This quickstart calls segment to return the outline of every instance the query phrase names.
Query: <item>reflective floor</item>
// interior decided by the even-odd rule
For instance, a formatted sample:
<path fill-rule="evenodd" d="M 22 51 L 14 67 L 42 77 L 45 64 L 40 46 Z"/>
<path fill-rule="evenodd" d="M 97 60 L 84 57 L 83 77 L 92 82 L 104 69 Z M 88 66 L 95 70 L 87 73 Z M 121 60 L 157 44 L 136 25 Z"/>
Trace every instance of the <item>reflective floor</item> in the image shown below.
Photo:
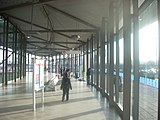
<path fill-rule="evenodd" d="M 106 98 L 101 97 L 100 93 L 95 90 L 92 88 L 87 87 L 86 83 L 82 81 L 78 81 L 74 79 L 71 80 L 73 89 L 70 92 L 70 97 L 69 101 L 66 101 L 62 102 L 61 100 L 62 92 L 57 85 L 55 91 L 45 92 L 44 95 L 44 107 L 42 107 L 41 100 L 41 92 L 37 92 L 36 95 L 36 111 L 33 110 L 32 84 L 32 76 L 28 73 L 26 78 L 17 82 L 16 84 L 14 83 L 9 84 L 7 87 L 0 87 L 0 120 L 121 120 L 120 118 L 115 111 L 111 108 L 110 108 Z M 46 78 L 49 79 L 51 78 Z"/>

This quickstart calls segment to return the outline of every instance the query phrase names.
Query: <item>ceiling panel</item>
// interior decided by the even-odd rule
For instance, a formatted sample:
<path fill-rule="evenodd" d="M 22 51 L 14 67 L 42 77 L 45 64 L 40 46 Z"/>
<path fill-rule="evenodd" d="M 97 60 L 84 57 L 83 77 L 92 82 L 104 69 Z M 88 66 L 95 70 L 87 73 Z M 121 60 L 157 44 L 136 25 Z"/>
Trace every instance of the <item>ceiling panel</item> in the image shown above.
<path fill-rule="evenodd" d="M 109 0 L 34 0 L 32 3 L 32 0 L 6 0 L 5 1 L 0 0 L 1 5 L 0 10 L 3 15 L 8 16 L 10 20 L 20 28 L 26 35 L 31 37 L 27 41 L 27 51 L 34 53 L 38 55 L 43 55 L 58 54 L 63 52 L 63 50 L 67 50 L 76 49 L 85 44 L 90 37 L 98 31 L 99 31 L 101 26 L 102 18 L 108 16 L 108 10 Z M 81 36 L 78 40 L 74 37 Z"/>

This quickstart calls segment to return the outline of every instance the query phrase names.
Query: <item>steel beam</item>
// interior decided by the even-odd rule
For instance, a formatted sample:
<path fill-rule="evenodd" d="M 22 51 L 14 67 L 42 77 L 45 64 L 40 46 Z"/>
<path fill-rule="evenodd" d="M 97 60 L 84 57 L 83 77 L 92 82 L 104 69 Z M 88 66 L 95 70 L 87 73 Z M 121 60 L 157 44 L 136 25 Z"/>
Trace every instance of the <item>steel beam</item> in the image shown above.
<path fill-rule="evenodd" d="M 61 13 L 71 18 L 84 24 L 95 29 L 100 29 L 98 27 L 85 21 L 70 14 L 61 10 L 59 10 L 59 9 L 47 4 L 45 5 L 48 6 L 48 7 L 53 9 L 60 13 Z"/>
<path fill-rule="evenodd" d="M 33 5 L 45 4 L 46 3 L 55 1 L 57 0 L 38 0 L 38 2 L 27 2 L 19 4 L 13 5 L 12 6 L 4 7 L 0 8 L 0 13 L 2 13 L 6 11 L 19 8 L 28 6 Z"/>
<path fill-rule="evenodd" d="M 22 22 L 32 25 L 33 25 L 42 29 L 49 30 L 51 30 L 47 28 L 34 23 L 32 23 L 29 21 L 16 17 L 12 15 L 8 14 L 7 15 L 6 13 L 2 15 L 9 17 L 10 18 L 12 18 Z"/>
<path fill-rule="evenodd" d="M 8 14 L 4 14 L 4 16 L 10 17 L 14 19 L 18 20 L 25 23 L 33 25 L 42 29 L 44 29 L 48 31 L 52 31 L 51 30 L 45 27 L 39 25 L 25 20 L 14 16 Z M 65 34 L 55 31 L 52 32 L 56 32 L 54 33 L 58 34 L 67 38 L 72 39 L 71 36 L 69 36 Z"/>
<path fill-rule="evenodd" d="M 60 44 L 80 44 L 82 43 L 74 42 L 53 42 L 51 43 Z M 41 41 L 26 41 L 29 43 L 40 43 L 45 44 L 43 43 L 47 44 L 51 44 L 46 42 L 48 41 L 39 42 Z M 13 42 L 8 42 L 11 43 Z"/>
<path fill-rule="evenodd" d="M 23 32 L 28 33 L 30 34 L 40 32 L 38 33 L 49 32 L 96 32 L 99 30 L 95 29 L 63 29 L 65 30 L 62 29 L 60 30 L 23 30 Z"/>
<path fill-rule="evenodd" d="M 153 0 L 144 0 L 144 1 L 140 7 L 139 7 L 138 11 L 139 15 L 153 2 Z"/>
<path fill-rule="evenodd" d="M 31 36 L 33 37 L 46 42 L 45 44 L 47 45 L 48 44 L 52 44 L 53 43 L 61 47 L 67 48 L 70 49 L 72 49 L 66 46 L 58 44 L 60 43 L 52 42 L 48 41 L 42 38 L 37 37 L 35 36 Z"/>

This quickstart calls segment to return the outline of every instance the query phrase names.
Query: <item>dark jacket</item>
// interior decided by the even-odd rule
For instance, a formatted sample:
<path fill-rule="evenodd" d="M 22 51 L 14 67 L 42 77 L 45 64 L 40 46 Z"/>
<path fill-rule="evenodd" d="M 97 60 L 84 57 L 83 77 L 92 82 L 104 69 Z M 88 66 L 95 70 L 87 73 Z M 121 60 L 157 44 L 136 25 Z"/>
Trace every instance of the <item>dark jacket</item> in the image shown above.
<path fill-rule="evenodd" d="M 72 87 L 69 76 L 68 77 L 67 72 L 65 72 L 62 79 L 61 88 L 60 86 L 61 89 L 68 88 L 72 89 Z"/>
<path fill-rule="evenodd" d="M 87 76 L 91 75 L 91 68 L 88 68 L 87 71 Z"/>

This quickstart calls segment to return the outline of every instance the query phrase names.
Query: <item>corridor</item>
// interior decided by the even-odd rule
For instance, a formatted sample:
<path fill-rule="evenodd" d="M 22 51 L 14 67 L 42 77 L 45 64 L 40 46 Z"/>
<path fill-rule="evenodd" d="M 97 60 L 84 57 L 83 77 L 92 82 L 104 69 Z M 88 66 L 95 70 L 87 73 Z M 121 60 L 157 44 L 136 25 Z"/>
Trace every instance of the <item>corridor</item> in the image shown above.
<path fill-rule="evenodd" d="M 57 85 L 55 91 L 45 92 L 44 95 L 44 107 L 42 107 L 41 100 L 41 92 L 37 92 L 36 95 L 36 111 L 33 111 L 32 96 L 32 76 L 29 74 L 27 74 L 26 78 L 22 80 L 17 81 L 17 83 L 11 83 L 6 87 L 0 87 L 0 120 L 120 120 L 120 118 L 112 108 L 110 108 L 106 98 L 101 97 L 100 93 L 96 92 L 95 88 L 93 88 L 87 87 L 86 82 L 73 79 L 71 79 L 72 85 L 73 90 L 70 90 L 70 97 L 69 101 L 66 101 L 62 102 L 61 99 L 62 92 Z"/>

